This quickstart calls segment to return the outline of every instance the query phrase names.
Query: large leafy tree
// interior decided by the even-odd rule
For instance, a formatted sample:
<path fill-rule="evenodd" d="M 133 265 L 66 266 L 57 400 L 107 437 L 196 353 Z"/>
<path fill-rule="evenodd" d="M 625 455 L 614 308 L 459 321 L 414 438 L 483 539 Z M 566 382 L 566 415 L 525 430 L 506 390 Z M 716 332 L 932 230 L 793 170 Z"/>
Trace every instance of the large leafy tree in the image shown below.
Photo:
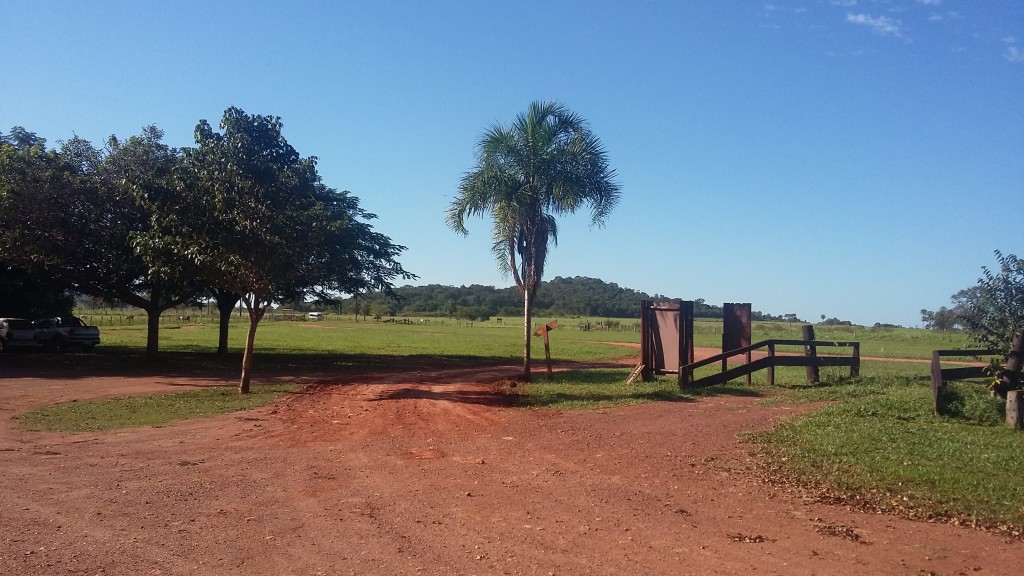
<path fill-rule="evenodd" d="M 415 278 L 395 260 L 404 249 L 376 231 L 366 222 L 376 217 L 360 208 L 358 199 L 346 192 L 338 192 L 321 184 L 314 157 L 302 158 L 282 135 L 282 122 L 278 117 L 247 114 L 238 108 L 229 108 L 223 115 L 218 133 L 204 119 L 195 129 L 196 147 L 185 150 L 185 167 L 178 175 L 179 204 L 163 206 L 162 216 L 176 233 L 163 239 L 176 241 L 177 251 L 187 256 L 210 284 L 239 295 L 249 318 L 239 390 L 242 394 L 250 391 L 256 329 L 271 303 L 312 298 L 324 300 L 375 289 L 391 293 L 394 278 Z"/>
<path fill-rule="evenodd" d="M 619 198 L 620 189 L 609 166 L 603 146 L 581 117 L 556 102 L 535 102 L 509 126 L 496 125 L 487 130 L 478 142 L 476 167 L 462 177 L 458 195 L 448 208 L 446 217 L 448 225 L 460 234 L 468 234 L 465 224 L 466 217 L 489 213 L 492 218 L 492 248 L 500 270 L 512 276 L 523 298 L 524 324 L 524 350 L 523 379 L 529 381 L 531 374 L 531 343 L 533 307 L 542 276 L 550 242 L 557 243 L 557 227 L 556 216 L 574 212 L 584 206 L 590 207 L 592 225 L 602 225 Z"/>
<path fill-rule="evenodd" d="M 5 259 L 37 277 L 60 279 L 76 292 L 114 299 L 145 310 L 148 316 L 147 354 L 154 357 L 158 352 L 159 316 L 164 310 L 188 301 L 196 292 L 190 276 L 183 274 L 178 255 L 170 251 L 148 251 L 138 241 L 160 224 L 151 211 L 152 198 L 170 194 L 169 179 L 181 156 L 161 142 L 162 133 L 152 126 L 123 142 L 112 136 L 103 150 L 75 136 L 54 150 L 46 150 L 44 141 L 17 127 L 3 140 L 0 163 L 0 211 L 5 215 L 5 225 L 0 232 L 0 243 Z"/>
<path fill-rule="evenodd" d="M 0 315 L 34 316 L 67 314 L 74 304 L 70 292 L 78 287 L 66 275 L 69 261 L 82 240 L 82 226 L 72 226 L 75 222 L 88 217 L 97 197 L 96 185 L 80 174 L 80 169 L 59 151 L 47 149 L 45 140 L 20 127 L 14 127 L 9 134 L 0 134 L 0 275 L 0 299 L 6 312 Z"/>
<path fill-rule="evenodd" d="M 87 293 L 114 298 L 147 312 L 147 356 L 156 356 L 159 346 L 159 318 L 164 311 L 179 305 L 194 301 L 204 287 L 191 264 L 167 243 L 153 243 L 150 239 L 168 234 L 170 229 L 160 215 L 159 208 L 178 192 L 174 186 L 173 175 L 180 167 L 183 158 L 180 151 L 162 143 L 163 132 L 150 125 L 140 133 L 122 141 L 112 136 L 108 141 L 99 172 L 103 210 L 97 217 L 104 243 L 105 257 L 98 260 L 107 268 L 92 277 L 92 285 Z"/>
<path fill-rule="evenodd" d="M 982 276 L 975 286 L 958 292 L 953 298 L 959 322 L 975 341 L 989 348 L 1008 351 L 1014 331 L 1024 327 L 1024 260 L 1012 254 L 1004 255 L 997 250 L 995 254 L 999 267 L 998 271 L 993 271 L 986 267 L 982 267 Z"/>

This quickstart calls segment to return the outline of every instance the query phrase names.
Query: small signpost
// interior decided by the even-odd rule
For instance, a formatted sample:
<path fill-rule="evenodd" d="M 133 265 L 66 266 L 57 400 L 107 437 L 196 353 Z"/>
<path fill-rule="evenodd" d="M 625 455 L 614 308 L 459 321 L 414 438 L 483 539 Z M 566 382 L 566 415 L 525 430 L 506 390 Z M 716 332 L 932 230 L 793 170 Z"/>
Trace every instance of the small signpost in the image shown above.
<path fill-rule="evenodd" d="M 548 381 L 552 381 L 553 377 L 548 333 L 552 330 L 558 327 L 557 320 L 554 320 L 539 328 L 533 333 L 537 336 L 543 336 L 544 341 L 545 357 L 547 369 L 547 373 Z"/>

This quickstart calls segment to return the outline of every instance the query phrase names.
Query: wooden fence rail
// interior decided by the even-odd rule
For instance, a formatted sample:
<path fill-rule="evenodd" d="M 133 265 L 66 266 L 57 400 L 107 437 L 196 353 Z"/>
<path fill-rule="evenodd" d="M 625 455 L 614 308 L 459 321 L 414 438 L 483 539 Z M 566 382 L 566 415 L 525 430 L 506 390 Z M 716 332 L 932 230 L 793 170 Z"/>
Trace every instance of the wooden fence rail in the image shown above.
<path fill-rule="evenodd" d="M 768 384 L 775 385 L 775 366 L 805 367 L 850 367 L 852 377 L 858 376 L 860 367 L 860 349 L 859 342 L 835 342 L 831 341 L 774 339 L 759 342 L 729 351 L 680 367 L 679 372 L 679 386 L 707 386 L 722 383 L 751 374 L 765 368 L 768 372 Z M 811 352 L 818 347 L 843 347 L 852 349 L 850 356 L 818 356 Z M 694 380 L 692 375 L 696 369 L 721 362 L 722 372 Z M 805 346 L 805 355 L 783 354 L 777 353 L 776 346 Z M 727 368 L 729 359 L 743 354 L 748 361 L 744 364 L 731 369 Z M 767 348 L 767 356 L 750 361 L 752 352 L 763 348 Z"/>
<path fill-rule="evenodd" d="M 1003 356 L 1005 351 L 986 349 L 980 350 L 933 350 L 931 365 L 931 384 L 933 396 L 934 410 L 937 414 L 945 414 L 945 407 L 941 393 L 946 380 L 957 380 L 986 377 L 986 366 L 963 366 L 952 368 L 941 368 L 941 358 L 946 357 L 961 357 L 959 358 L 990 356 Z"/>

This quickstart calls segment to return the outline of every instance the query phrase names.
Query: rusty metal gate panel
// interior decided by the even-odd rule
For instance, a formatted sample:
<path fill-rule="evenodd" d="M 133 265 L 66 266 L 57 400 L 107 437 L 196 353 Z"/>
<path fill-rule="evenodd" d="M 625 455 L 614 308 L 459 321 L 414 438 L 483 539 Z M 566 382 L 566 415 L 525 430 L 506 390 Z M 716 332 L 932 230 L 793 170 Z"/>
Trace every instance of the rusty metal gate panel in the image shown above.
<path fill-rule="evenodd" d="M 746 347 L 751 345 L 751 303 L 724 303 L 723 308 L 723 320 L 722 351 L 725 352 Z"/>
<path fill-rule="evenodd" d="M 642 376 L 645 381 L 650 381 L 654 374 L 677 374 L 681 365 L 693 362 L 693 301 L 677 302 L 653 302 L 644 300 L 641 304 L 641 350 Z"/>

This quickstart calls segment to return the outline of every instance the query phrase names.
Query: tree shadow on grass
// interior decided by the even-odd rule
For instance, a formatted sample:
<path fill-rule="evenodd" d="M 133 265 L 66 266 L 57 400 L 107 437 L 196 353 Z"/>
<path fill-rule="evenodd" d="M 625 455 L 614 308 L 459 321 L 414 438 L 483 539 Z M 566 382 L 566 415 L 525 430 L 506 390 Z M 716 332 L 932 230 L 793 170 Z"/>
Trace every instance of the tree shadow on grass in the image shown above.
<path fill-rule="evenodd" d="M 157 359 L 148 359 L 140 349 L 107 346 L 88 351 L 69 351 L 62 353 L 43 351 L 20 351 L 16 353 L 0 353 L 0 375 L 5 378 L 42 378 L 55 377 L 70 379 L 101 376 L 122 377 L 212 378 L 233 379 L 240 376 L 242 353 L 217 354 L 212 352 L 171 351 L 161 352 Z M 381 354 L 362 354 L 291 352 L 257 352 L 253 362 L 253 378 L 258 379 L 267 377 L 353 375 L 383 371 L 400 372 L 489 366 L 507 364 L 515 360 L 508 357 L 486 357 L 463 355 L 422 355 L 400 356 Z"/>
<path fill-rule="evenodd" d="M 744 397 L 761 398 L 766 396 L 763 392 L 748 387 L 725 384 L 726 385 L 717 385 L 685 390 L 689 393 L 697 397 L 712 397 L 721 396 Z"/>
<path fill-rule="evenodd" d="M 505 394 L 498 390 L 468 390 L 462 389 L 440 390 L 428 390 L 420 388 L 406 387 L 391 391 L 371 401 L 416 399 L 481 405 L 499 407 L 505 407 L 514 405 L 514 396 Z"/>
<path fill-rule="evenodd" d="M 514 405 L 522 407 L 540 408 L 553 407 L 594 407 L 652 402 L 693 402 L 695 398 L 660 391 L 640 392 L 629 394 L 602 393 L 592 391 L 588 392 L 560 392 L 541 395 L 531 395 L 527 394 L 518 396 Z"/>
<path fill-rule="evenodd" d="M 988 391 L 987 382 L 954 381 L 946 383 L 940 393 L 942 402 L 945 407 L 943 415 L 947 418 L 983 426 L 1002 426 L 1005 422 L 1005 401 L 1000 398 L 994 397 Z"/>
<path fill-rule="evenodd" d="M 555 407 L 570 406 L 582 407 L 653 402 L 693 402 L 701 398 L 723 396 L 762 397 L 763 393 L 744 386 L 720 385 L 697 388 L 693 387 L 680 389 L 677 384 L 675 378 L 659 377 L 649 382 L 625 383 L 631 369 L 620 367 L 614 368 L 599 368 L 593 369 L 577 368 L 555 373 L 552 383 L 542 379 L 535 379 L 533 383 L 525 386 L 520 394 L 518 405 L 533 407 Z"/>

